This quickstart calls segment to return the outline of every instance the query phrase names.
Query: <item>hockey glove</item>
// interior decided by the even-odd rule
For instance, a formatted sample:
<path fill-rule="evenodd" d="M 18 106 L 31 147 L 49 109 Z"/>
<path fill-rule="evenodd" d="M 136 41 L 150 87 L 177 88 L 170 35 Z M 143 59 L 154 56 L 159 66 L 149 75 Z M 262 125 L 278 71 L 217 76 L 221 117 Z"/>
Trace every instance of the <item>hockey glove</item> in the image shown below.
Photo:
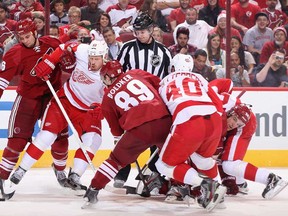
<path fill-rule="evenodd" d="M 91 108 L 93 109 L 88 111 L 91 115 L 93 119 L 93 120 L 102 121 L 100 120 L 104 119 L 104 117 L 102 113 L 101 106 L 101 104 L 94 103 L 90 105 L 90 109 Z"/>
<path fill-rule="evenodd" d="M 228 176 L 222 179 L 222 184 L 227 187 L 227 191 L 226 194 L 229 195 L 237 195 L 239 191 L 239 189 L 236 183 L 236 181 L 235 177 L 232 176 Z"/>
<path fill-rule="evenodd" d="M 43 57 L 42 61 L 38 63 L 34 69 L 36 73 L 36 76 L 41 78 L 46 77 L 55 69 L 55 64 L 54 60 L 48 55 L 46 53 Z"/>
<path fill-rule="evenodd" d="M 68 48 L 64 50 L 62 56 L 61 54 L 60 66 L 61 70 L 68 73 L 72 73 L 76 65 L 76 59 L 74 54 L 71 49 L 72 48 L 68 49 Z"/>

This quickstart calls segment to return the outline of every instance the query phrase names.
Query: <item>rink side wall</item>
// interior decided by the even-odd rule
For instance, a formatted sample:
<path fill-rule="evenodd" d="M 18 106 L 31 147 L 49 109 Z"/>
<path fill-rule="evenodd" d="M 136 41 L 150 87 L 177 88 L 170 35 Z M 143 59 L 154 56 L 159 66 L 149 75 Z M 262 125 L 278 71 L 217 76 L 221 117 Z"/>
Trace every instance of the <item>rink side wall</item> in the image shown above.
<path fill-rule="evenodd" d="M 248 161 L 254 165 L 266 167 L 288 167 L 288 155 L 287 124 L 288 88 L 246 88 L 246 93 L 240 98 L 244 102 L 253 105 L 252 109 L 256 115 L 258 126 L 250 144 L 249 149 L 245 157 L 245 161 Z M 7 142 L 7 131 L 9 116 L 16 94 L 15 88 L 9 87 L 4 93 L 0 101 L 0 157 Z M 103 133 L 102 144 L 93 161 L 94 165 L 98 166 L 108 157 L 110 152 L 113 147 L 113 138 L 109 130 L 108 123 L 104 120 L 102 121 Z M 35 167 L 49 167 L 53 161 L 48 149 L 40 160 L 35 165 Z M 72 165 L 75 151 L 78 147 L 78 145 L 74 140 L 73 135 L 70 135 L 69 140 L 70 149 L 69 151 L 68 166 Z M 147 151 L 140 156 L 139 161 L 142 165 L 146 162 L 149 157 L 149 152 Z M 34 137 L 39 130 L 40 122 L 35 125 L 35 131 L 33 135 Z M 237 95 L 244 89 L 241 88 L 235 88 L 234 94 Z"/>

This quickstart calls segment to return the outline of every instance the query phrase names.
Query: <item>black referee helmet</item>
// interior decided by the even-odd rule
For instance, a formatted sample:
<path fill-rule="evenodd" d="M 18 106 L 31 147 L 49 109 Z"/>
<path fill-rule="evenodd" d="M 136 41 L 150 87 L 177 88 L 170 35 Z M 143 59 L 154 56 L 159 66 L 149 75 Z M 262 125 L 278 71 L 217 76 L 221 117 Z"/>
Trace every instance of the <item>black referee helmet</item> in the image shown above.
<path fill-rule="evenodd" d="M 134 31 L 135 30 L 139 30 L 148 29 L 148 28 L 153 26 L 153 19 L 146 13 L 142 13 L 138 16 L 137 16 L 133 24 Z"/>

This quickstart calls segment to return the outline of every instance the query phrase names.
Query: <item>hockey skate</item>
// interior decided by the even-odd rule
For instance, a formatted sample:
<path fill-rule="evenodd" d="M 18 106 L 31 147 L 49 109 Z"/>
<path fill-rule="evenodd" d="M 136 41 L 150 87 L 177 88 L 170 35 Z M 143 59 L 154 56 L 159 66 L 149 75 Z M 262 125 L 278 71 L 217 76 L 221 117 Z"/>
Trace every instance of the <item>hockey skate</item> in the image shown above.
<path fill-rule="evenodd" d="M 249 191 L 247 182 L 245 180 L 245 182 L 241 184 L 237 184 L 239 191 L 238 193 L 246 195 L 248 194 L 248 190 Z"/>
<path fill-rule="evenodd" d="M 84 209 L 92 205 L 92 204 L 96 204 L 98 202 L 98 198 L 97 197 L 99 192 L 100 191 L 93 188 L 90 186 L 86 192 L 84 196 L 84 200 L 85 202 L 83 206 L 82 205 L 82 209 Z"/>
<path fill-rule="evenodd" d="M 15 171 L 10 178 L 10 180 L 13 184 L 18 185 L 19 183 L 22 179 L 26 172 L 26 170 L 25 170 L 19 166 Z"/>
<path fill-rule="evenodd" d="M 282 179 L 282 178 L 272 173 L 270 173 L 267 180 L 267 184 L 262 194 L 262 197 L 266 199 L 271 199 L 281 192 L 288 184 L 288 182 L 283 180 Z"/>
<path fill-rule="evenodd" d="M 137 194 L 138 194 L 144 197 L 148 197 L 151 195 L 159 195 L 159 191 L 162 186 L 163 182 L 163 178 L 161 177 L 159 173 L 150 171 L 151 174 L 150 175 L 144 174 L 143 173 L 144 183 L 143 180 L 139 180 L 139 182 L 136 189 Z"/>
<path fill-rule="evenodd" d="M 125 181 L 120 179 L 114 179 L 113 187 L 118 188 L 123 188 L 125 183 Z"/>
<path fill-rule="evenodd" d="M 70 168 L 68 176 L 68 178 L 65 185 L 63 186 L 71 188 L 73 190 L 82 190 L 86 191 L 87 189 L 87 187 L 86 186 L 81 184 L 80 180 L 80 176 L 76 173 L 71 171 L 73 170 Z"/>
<path fill-rule="evenodd" d="M 172 185 L 170 189 L 167 193 L 166 195 L 165 202 L 170 203 L 180 203 L 184 202 L 188 204 L 189 207 L 189 205 L 194 203 L 194 200 L 190 194 L 190 187 L 187 185 Z"/>
<path fill-rule="evenodd" d="M 4 188 L 4 180 L 0 179 L 0 190 L 1 194 L 0 201 L 4 201 L 8 200 L 12 198 L 15 192 L 15 189 L 13 189 L 9 191 L 5 191 Z"/>
<path fill-rule="evenodd" d="M 62 187 L 65 187 L 67 180 L 66 174 L 64 170 L 62 171 L 57 170 L 54 166 L 54 164 L 52 164 L 52 167 L 58 182 Z"/>
<path fill-rule="evenodd" d="M 197 199 L 198 203 L 209 212 L 213 210 L 223 199 L 227 191 L 227 189 L 226 187 L 221 185 L 217 182 L 211 179 L 203 179 L 202 183 L 201 184 L 201 194 Z"/>

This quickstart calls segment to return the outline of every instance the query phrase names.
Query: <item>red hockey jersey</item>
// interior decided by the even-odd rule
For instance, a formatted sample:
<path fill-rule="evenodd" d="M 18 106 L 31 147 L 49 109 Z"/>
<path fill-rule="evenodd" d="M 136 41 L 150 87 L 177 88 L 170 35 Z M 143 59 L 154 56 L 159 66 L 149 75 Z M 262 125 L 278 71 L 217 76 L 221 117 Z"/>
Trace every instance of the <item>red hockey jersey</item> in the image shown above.
<path fill-rule="evenodd" d="M 36 98 L 40 97 L 45 94 L 50 94 L 50 91 L 46 83 L 41 79 L 37 77 L 34 68 L 39 61 L 41 61 L 44 54 L 49 54 L 55 50 L 60 44 L 60 40 L 48 36 L 44 36 L 39 39 L 40 45 L 33 48 L 27 48 L 21 44 L 18 44 L 13 47 L 4 55 L 2 65 L 0 72 L 0 96 L 14 76 L 15 75 L 21 75 L 21 79 L 16 92 L 24 97 L 31 98 Z M 49 80 L 57 91 L 61 85 L 61 71 L 57 65 Z"/>

